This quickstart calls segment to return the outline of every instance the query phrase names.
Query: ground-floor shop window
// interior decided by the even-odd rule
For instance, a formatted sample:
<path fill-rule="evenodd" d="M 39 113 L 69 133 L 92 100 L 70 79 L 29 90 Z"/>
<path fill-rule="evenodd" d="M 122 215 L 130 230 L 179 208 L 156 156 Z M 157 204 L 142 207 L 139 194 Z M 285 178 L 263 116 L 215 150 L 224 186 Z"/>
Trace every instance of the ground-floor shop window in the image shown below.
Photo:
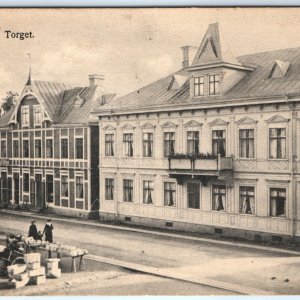
<path fill-rule="evenodd" d="M 212 209 L 218 211 L 225 211 L 226 203 L 226 186 L 224 185 L 213 185 L 212 188 Z"/>
<path fill-rule="evenodd" d="M 110 178 L 106 178 L 105 181 L 105 199 L 108 200 L 112 200 L 114 199 L 113 194 L 114 196 L 114 179 Z"/>
<path fill-rule="evenodd" d="M 270 188 L 270 215 L 273 217 L 285 217 L 286 215 L 286 189 L 282 188 Z"/>
<path fill-rule="evenodd" d="M 244 214 L 255 214 L 255 198 L 254 187 L 248 186 L 240 186 L 239 194 L 240 196 L 240 212 Z"/>
<path fill-rule="evenodd" d="M 173 182 L 165 182 L 164 185 L 164 205 L 167 206 L 175 206 L 176 204 L 176 194 L 175 183 Z"/>
<path fill-rule="evenodd" d="M 190 182 L 192 183 L 187 183 L 187 192 L 188 208 L 200 209 L 200 184 L 196 182 Z"/>
<path fill-rule="evenodd" d="M 154 185 L 153 181 L 143 181 L 143 203 L 146 204 L 153 204 L 153 197 L 154 189 Z"/>

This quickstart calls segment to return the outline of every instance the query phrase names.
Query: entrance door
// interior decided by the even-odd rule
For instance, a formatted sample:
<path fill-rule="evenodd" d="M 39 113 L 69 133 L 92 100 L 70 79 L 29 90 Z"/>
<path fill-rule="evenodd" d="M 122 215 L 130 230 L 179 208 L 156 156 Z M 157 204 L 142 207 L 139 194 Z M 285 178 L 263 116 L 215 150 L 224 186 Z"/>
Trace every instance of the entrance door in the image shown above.
<path fill-rule="evenodd" d="M 196 182 L 189 182 L 191 183 L 187 183 L 187 192 L 188 204 L 188 208 L 200 209 L 200 183 Z"/>
<path fill-rule="evenodd" d="M 43 206 L 43 201 L 44 197 L 43 196 L 42 179 L 42 175 L 40 174 L 36 174 L 35 177 L 35 206 L 40 208 L 41 207 Z"/>
<path fill-rule="evenodd" d="M 19 204 L 19 173 L 14 173 L 13 176 L 13 189 L 14 193 L 13 198 L 14 196 L 14 202 L 15 204 Z"/>

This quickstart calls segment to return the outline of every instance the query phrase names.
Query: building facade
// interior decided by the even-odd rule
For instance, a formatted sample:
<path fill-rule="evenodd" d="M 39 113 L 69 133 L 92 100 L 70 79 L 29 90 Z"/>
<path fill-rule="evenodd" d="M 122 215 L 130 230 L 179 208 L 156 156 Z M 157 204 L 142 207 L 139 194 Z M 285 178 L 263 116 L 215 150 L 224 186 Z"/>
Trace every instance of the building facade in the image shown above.
<path fill-rule="evenodd" d="M 150 226 L 208 233 L 239 236 L 257 240 L 268 238 L 275 240 L 300 236 L 300 146 L 299 96 L 300 92 L 300 48 L 280 50 L 234 57 L 228 49 L 217 24 L 211 24 L 198 48 L 186 46 L 182 47 L 183 53 L 182 69 L 153 83 L 105 105 L 92 113 L 99 117 L 100 139 L 100 218 L 106 220 L 113 219 Z"/>
<path fill-rule="evenodd" d="M 98 216 L 99 180 L 99 133 L 97 120 L 90 115 L 91 108 L 101 106 L 110 96 L 104 95 L 102 86 L 103 76 L 90 75 L 90 87 L 71 87 L 65 84 L 39 81 L 32 81 L 30 76 L 15 106 L 7 113 L 2 116 L 0 120 L 1 153 L 0 168 L 0 202 L 2 206 L 12 205 L 17 207 L 34 209 L 38 210 L 48 208 L 49 211 L 65 215 L 81 216 L 85 218 L 90 217 L 94 214 Z"/>

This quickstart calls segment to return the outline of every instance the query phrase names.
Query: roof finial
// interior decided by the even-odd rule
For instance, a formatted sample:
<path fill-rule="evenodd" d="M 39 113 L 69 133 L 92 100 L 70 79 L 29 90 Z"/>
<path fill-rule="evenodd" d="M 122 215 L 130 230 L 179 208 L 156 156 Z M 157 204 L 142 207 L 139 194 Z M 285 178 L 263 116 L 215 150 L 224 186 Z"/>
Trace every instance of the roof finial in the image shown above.
<path fill-rule="evenodd" d="M 29 61 L 29 74 L 28 79 L 26 85 L 31 85 L 31 53 L 28 53 Z"/>

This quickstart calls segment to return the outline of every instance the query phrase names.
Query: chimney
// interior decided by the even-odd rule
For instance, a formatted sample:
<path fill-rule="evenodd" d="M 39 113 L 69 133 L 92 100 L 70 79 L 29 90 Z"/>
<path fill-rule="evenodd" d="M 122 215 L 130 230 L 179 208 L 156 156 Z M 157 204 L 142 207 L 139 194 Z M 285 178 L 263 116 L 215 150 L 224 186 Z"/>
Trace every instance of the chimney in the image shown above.
<path fill-rule="evenodd" d="M 90 86 L 101 85 L 104 80 L 105 79 L 104 74 L 93 74 L 89 75 L 89 78 Z"/>
<path fill-rule="evenodd" d="M 182 67 L 185 68 L 190 66 L 194 58 L 198 48 L 193 46 L 187 46 L 189 45 L 181 47 L 183 54 Z"/>

